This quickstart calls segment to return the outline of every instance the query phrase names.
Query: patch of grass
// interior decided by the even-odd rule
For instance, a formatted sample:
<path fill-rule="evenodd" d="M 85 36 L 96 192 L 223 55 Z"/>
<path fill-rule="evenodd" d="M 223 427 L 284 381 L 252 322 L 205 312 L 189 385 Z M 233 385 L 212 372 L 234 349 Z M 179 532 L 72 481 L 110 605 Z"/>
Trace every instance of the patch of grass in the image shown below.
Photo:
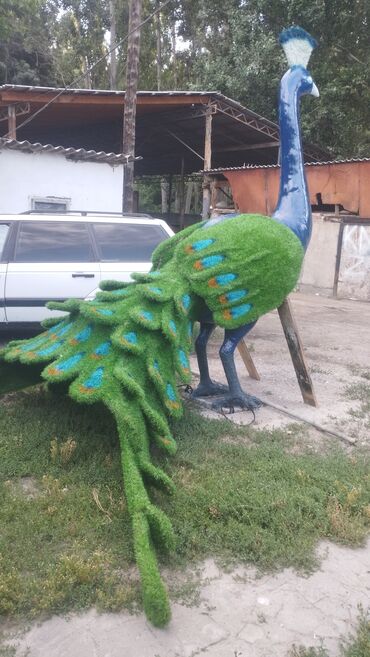
<path fill-rule="evenodd" d="M 361 607 L 360 609 L 357 627 L 355 634 L 348 637 L 341 646 L 341 657 L 370 657 L 370 611 L 365 612 Z"/>
<path fill-rule="evenodd" d="M 352 416 L 358 419 L 364 419 L 368 418 L 369 422 L 366 426 L 370 426 L 370 384 L 360 382 L 362 383 L 356 383 L 349 386 L 345 389 L 344 393 L 347 398 L 361 402 L 359 409 L 351 409 L 349 412 Z"/>
<path fill-rule="evenodd" d="M 289 652 L 288 657 L 330 657 L 328 651 L 323 647 L 316 648 L 312 647 L 306 648 L 302 646 L 296 647 L 298 646 L 293 646 L 292 650 Z"/>
<path fill-rule="evenodd" d="M 348 368 L 353 375 L 357 376 L 370 381 L 370 369 L 366 369 L 354 363 L 348 365 Z"/>
<path fill-rule="evenodd" d="M 183 422 L 176 423 L 176 435 L 179 447 L 177 457 L 168 461 L 167 468 L 176 483 L 176 490 L 172 499 L 164 498 L 160 502 L 172 519 L 178 540 L 176 557 L 186 561 L 203 558 L 211 554 L 221 559 L 255 564 L 263 569 L 291 566 L 309 571 L 315 564 L 314 548 L 319 538 L 324 537 L 358 546 L 365 536 L 369 524 L 370 478 L 368 457 L 348 458 L 339 450 L 324 456 L 310 453 L 286 454 L 285 443 L 297 436 L 287 436 L 284 431 L 253 431 L 216 420 L 211 421 L 192 414 Z M 240 442 L 220 440 L 220 432 L 239 435 L 244 432 L 250 443 L 248 449 Z"/>
<path fill-rule="evenodd" d="M 369 611 L 367 614 L 360 606 L 360 610 L 355 634 L 348 637 L 342 641 L 340 648 L 340 657 L 370 657 L 370 620 Z M 306 648 L 302 646 L 294 646 L 287 657 L 330 657 L 330 654 L 324 646 L 317 648 L 312 647 Z"/>
<path fill-rule="evenodd" d="M 140 593 L 132 549 L 132 530 L 123 493 L 119 446 L 113 418 L 102 406 L 78 407 L 71 400 L 37 389 L 7 396 L 0 417 L 0 555 L 0 610 L 7 617 L 31 617 L 97 605 L 101 609 L 138 608 Z M 159 556 L 171 581 L 171 568 L 194 564 L 207 556 L 214 556 L 225 563 L 241 562 L 268 569 L 290 566 L 307 571 L 315 565 L 314 547 L 320 538 L 325 537 L 358 546 L 363 540 L 370 522 L 370 481 L 369 458 L 365 455 L 349 459 L 341 450 L 322 456 L 310 453 L 292 454 L 285 451 L 291 440 L 297 441 L 301 429 L 296 425 L 289 436 L 283 431 L 257 431 L 235 425 L 226 420 L 209 420 L 187 410 L 185 418 L 173 424 L 179 450 L 175 457 L 154 456 L 174 479 L 177 491 L 171 498 L 154 491 L 152 495 L 172 520 L 177 538 L 175 554 Z M 172 586 L 174 597 L 191 598 L 195 589 L 192 582 Z M 226 436 L 239 440 L 225 441 Z"/>
<path fill-rule="evenodd" d="M 370 404 L 370 384 L 364 383 L 356 383 L 352 384 L 345 389 L 344 393 L 347 398 L 353 400 L 358 400 L 364 403 Z"/>

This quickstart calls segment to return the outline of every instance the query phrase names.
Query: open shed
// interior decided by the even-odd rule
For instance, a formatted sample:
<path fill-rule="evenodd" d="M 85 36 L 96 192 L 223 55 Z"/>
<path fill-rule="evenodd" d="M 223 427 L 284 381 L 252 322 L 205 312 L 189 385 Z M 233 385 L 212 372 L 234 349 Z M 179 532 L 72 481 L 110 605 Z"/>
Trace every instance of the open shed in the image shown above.
<path fill-rule="evenodd" d="M 278 158 L 279 138 L 279 129 L 277 125 L 218 92 L 198 91 L 139 91 L 137 98 L 136 153 L 144 159 L 135 164 L 135 176 L 151 175 L 190 174 L 204 168 L 250 164 L 275 164 Z M 100 151 L 120 153 L 122 149 L 122 127 L 125 92 L 79 89 L 61 89 L 30 86 L 4 85 L 0 88 L 0 136 L 67 147 L 90 149 Z M 304 149 L 306 161 L 321 160 L 328 156 L 324 151 L 311 145 L 305 145 Z"/>

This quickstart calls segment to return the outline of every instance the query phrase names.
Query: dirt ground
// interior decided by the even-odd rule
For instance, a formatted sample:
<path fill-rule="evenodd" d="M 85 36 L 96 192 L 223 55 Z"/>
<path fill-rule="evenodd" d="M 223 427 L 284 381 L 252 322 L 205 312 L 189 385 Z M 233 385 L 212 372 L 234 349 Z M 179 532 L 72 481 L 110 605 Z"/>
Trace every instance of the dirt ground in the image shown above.
<path fill-rule="evenodd" d="M 370 444 L 370 415 L 363 411 L 364 396 L 370 401 L 370 303 L 348 300 L 336 300 L 315 294 L 293 293 L 290 298 L 304 348 L 305 356 L 318 402 L 318 408 L 304 405 L 277 310 L 262 317 L 245 339 L 261 378 L 259 382 L 250 378 L 239 354 L 236 355 L 237 370 L 244 390 L 270 403 L 284 408 L 293 414 L 354 439 L 358 445 Z M 256 412 L 255 428 L 281 427 L 293 423 L 294 419 L 269 407 L 265 406 Z M 218 381 L 225 381 L 222 366 L 218 356 L 218 351 L 222 338 L 222 332 L 219 328 L 209 344 L 209 356 L 211 376 Z M 238 412 L 228 417 L 235 422 L 249 423 L 253 417 L 247 412 Z M 312 429 L 309 433 L 313 440 L 334 441 L 328 434 L 320 434 Z M 193 372 L 197 372 L 196 358 L 192 363 Z"/>
<path fill-rule="evenodd" d="M 157 629 L 150 625 L 142 615 L 132 616 L 124 612 L 99 614 L 93 610 L 63 618 L 56 616 L 40 624 L 34 624 L 24 633 L 15 633 L 8 640 L 9 657 L 111 657 L 283 657 L 292 657 L 292 645 L 319 648 L 324 645 L 331 657 L 340 657 L 340 636 L 348 637 L 355 626 L 360 604 L 366 609 L 369 602 L 370 586 L 370 540 L 365 548 L 354 550 L 328 543 L 320 544 L 319 553 L 323 559 L 321 568 L 309 577 L 303 577 L 288 568 L 277 574 L 257 577 L 253 568 L 241 568 L 231 573 L 223 573 L 211 559 L 202 565 L 200 576 L 200 597 L 196 605 L 172 603 L 172 620 L 166 629 Z"/>

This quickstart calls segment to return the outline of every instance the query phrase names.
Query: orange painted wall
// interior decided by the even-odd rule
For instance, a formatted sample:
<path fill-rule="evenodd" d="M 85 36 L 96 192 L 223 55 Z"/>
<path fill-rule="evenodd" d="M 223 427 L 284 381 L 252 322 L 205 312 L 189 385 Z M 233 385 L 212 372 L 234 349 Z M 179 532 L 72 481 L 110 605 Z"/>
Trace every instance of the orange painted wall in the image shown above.
<path fill-rule="evenodd" d="M 316 194 L 321 193 L 323 204 L 343 205 L 344 209 L 357 214 L 363 218 L 370 218 L 370 161 L 368 162 L 351 162 L 312 166 L 305 167 L 311 201 L 313 205 L 317 204 Z M 259 168 L 234 171 L 225 171 L 224 175 L 228 180 L 232 189 L 234 199 L 240 211 L 247 212 L 255 212 L 270 215 L 273 211 L 277 201 L 279 186 L 279 168 Z"/>

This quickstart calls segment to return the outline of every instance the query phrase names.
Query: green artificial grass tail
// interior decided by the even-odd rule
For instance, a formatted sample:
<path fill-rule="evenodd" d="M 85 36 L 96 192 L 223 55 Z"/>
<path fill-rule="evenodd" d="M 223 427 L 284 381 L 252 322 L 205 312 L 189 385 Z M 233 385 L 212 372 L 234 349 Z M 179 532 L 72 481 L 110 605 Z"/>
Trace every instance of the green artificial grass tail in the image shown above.
<path fill-rule="evenodd" d="M 147 519 L 144 513 L 135 513 L 133 517 L 133 529 L 136 561 L 141 575 L 142 592 L 144 609 L 147 616 L 154 626 L 159 627 L 163 627 L 168 624 L 171 614 L 167 591 L 159 573 L 157 561 L 151 544 L 149 524 Z"/>
<path fill-rule="evenodd" d="M 127 507 L 133 522 L 133 537 L 134 549 L 142 583 L 143 599 L 146 612 L 153 624 L 163 626 L 170 617 L 169 604 L 166 589 L 161 580 L 154 549 L 172 550 L 175 542 L 173 529 L 167 516 L 151 502 L 148 491 L 150 485 L 171 494 L 175 488 L 169 476 L 151 460 L 151 446 L 155 445 L 170 454 L 177 450 L 169 427 L 168 418 L 182 416 L 182 404 L 177 382 L 188 383 L 191 377 L 189 356 L 192 343 L 191 296 L 189 287 L 170 262 L 157 274 L 136 274 L 134 285 L 106 283 L 92 303 L 70 300 L 52 307 L 70 313 L 56 323 L 48 323 L 44 332 L 30 340 L 12 342 L 3 350 L 4 368 L 11 373 L 13 390 L 16 381 L 24 387 L 25 379 L 33 381 L 34 372 L 55 391 L 67 390 L 72 399 L 83 404 L 103 403 L 110 410 L 116 421 L 120 442 L 123 480 Z M 30 375 L 17 374 L 29 369 Z"/>

